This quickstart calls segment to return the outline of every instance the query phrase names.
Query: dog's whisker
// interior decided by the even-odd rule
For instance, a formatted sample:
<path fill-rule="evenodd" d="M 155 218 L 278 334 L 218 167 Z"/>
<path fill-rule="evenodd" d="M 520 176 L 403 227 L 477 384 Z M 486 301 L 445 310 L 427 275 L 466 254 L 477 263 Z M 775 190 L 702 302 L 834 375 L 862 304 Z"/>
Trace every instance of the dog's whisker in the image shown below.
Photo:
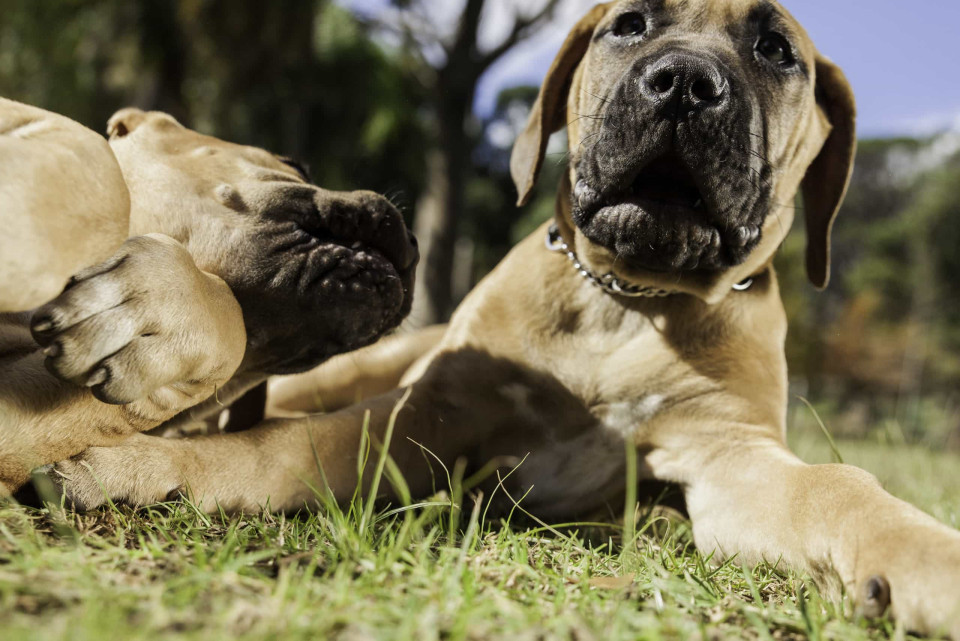
<path fill-rule="evenodd" d="M 587 93 L 598 100 L 599 100 L 604 104 L 610 104 L 611 100 L 607 97 L 601 96 L 591 91 L 587 91 Z"/>

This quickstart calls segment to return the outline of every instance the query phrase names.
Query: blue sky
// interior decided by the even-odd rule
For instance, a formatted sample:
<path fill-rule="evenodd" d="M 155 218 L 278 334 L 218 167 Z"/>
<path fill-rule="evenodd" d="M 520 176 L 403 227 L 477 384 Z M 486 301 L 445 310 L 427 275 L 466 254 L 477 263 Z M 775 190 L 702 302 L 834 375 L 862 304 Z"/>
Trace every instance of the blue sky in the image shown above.
<path fill-rule="evenodd" d="M 782 4 L 806 27 L 820 50 L 843 67 L 854 87 L 859 107 L 859 128 L 861 136 L 926 135 L 948 129 L 960 129 L 960 0 L 781 0 Z M 555 22 L 488 72 L 479 89 L 476 108 L 480 114 L 489 113 L 499 90 L 512 85 L 539 83 L 567 30 L 593 2 L 589 0 L 564 0 Z M 529 7 L 541 4 L 536 0 L 488 0 L 483 37 L 493 44 L 504 30 L 517 6 Z M 453 0 L 425 0 L 436 4 L 437 12 L 430 15 L 441 22 L 449 22 L 460 3 Z M 386 0 L 339 0 L 345 5 L 368 12 L 375 12 L 386 4 Z"/>
<path fill-rule="evenodd" d="M 783 0 L 783 4 L 806 28 L 821 51 L 830 57 L 844 69 L 852 83 L 858 100 L 860 130 L 863 135 L 886 135 L 906 133 L 928 133 L 949 127 L 960 128 L 960 2 L 956 0 L 915 0 L 911 2 L 887 0 Z"/>

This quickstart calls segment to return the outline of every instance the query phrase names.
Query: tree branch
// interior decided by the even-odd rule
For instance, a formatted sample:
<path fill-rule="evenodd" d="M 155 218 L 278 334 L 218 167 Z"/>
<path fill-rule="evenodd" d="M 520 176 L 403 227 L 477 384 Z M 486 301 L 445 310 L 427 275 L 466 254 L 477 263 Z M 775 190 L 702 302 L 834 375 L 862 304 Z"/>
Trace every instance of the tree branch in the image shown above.
<path fill-rule="evenodd" d="M 467 0 L 466 4 L 459 20 L 455 37 L 448 50 L 448 60 L 468 60 L 477 47 L 479 27 L 485 2 L 485 0 Z"/>
<path fill-rule="evenodd" d="M 539 27 L 552 16 L 561 0 L 548 0 L 538 12 L 528 17 L 517 16 L 510 34 L 496 47 L 482 56 L 480 63 L 480 69 L 481 73 L 487 69 L 516 45 L 530 37 L 532 31 Z"/>
<path fill-rule="evenodd" d="M 370 16 L 356 15 L 355 18 L 361 27 L 369 31 L 380 31 L 392 34 L 400 39 L 400 52 L 412 57 L 414 64 L 408 70 L 423 86 L 433 86 L 436 82 L 433 66 L 429 63 L 423 49 L 433 43 L 425 41 L 423 34 L 418 33 L 418 25 L 413 25 L 398 13 L 392 13 L 385 20 L 383 16 Z M 429 34 L 425 40 L 430 39 Z"/>

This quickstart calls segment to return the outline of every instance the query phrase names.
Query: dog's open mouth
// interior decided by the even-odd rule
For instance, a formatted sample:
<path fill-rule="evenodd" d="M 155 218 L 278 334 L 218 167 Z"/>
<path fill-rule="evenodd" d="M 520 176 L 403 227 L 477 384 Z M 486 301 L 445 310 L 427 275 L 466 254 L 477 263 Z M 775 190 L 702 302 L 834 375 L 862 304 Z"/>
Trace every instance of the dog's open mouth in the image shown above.
<path fill-rule="evenodd" d="M 625 192 L 625 201 L 634 201 L 651 209 L 670 207 L 705 212 L 705 200 L 691 172 L 675 154 L 668 154 L 650 163 L 641 170 Z"/>
<path fill-rule="evenodd" d="M 759 225 L 729 226 L 724 223 L 719 198 L 710 190 L 702 187 L 710 181 L 697 179 L 697 171 L 678 153 L 670 151 L 646 163 L 633 176 L 625 175 L 619 185 L 600 194 L 583 177 L 577 181 L 573 196 L 573 220 L 589 239 L 613 251 L 618 259 L 636 267 L 661 272 L 725 269 L 742 261 L 759 238 Z"/>
<path fill-rule="evenodd" d="M 598 193 L 584 179 L 577 182 L 574 195 L 581 217 L 590 217 L 606 207 L 625 205 L 633 205 L 642 209 L 646 213 L 653 216 L 675 213 L 679 210 L 691 213 L 699 213 L 705 218 L 709 217 L 708 202 L 692 171 L 677 154 L 671 152 L 652 160 L 631 178 L 625 177 L 620 187 L 607 190 L 607 194 Z"/>

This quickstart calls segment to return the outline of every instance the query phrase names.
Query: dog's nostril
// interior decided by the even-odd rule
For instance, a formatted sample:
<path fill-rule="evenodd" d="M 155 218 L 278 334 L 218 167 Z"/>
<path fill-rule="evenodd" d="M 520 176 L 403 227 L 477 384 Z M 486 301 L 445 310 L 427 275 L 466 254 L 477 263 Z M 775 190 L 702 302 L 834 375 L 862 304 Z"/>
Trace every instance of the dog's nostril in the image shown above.
<path fill-rule="evenodd" d="M 724 92 L 724 88 L 720 84 L 716 83 L 709 79 L 698 79 L 692 85 L 690 90 L 693 98 L 699 101 L 706 102 L 712 102 L 718 100 Z"/>
<path fill-rule="evenodd" d="M 665 70 L 657 73 L 650 82 L 650 86 L 658 93 L 663 94 L 672 90 L 675 82 L 675 77 L 672 72 Z"/>

